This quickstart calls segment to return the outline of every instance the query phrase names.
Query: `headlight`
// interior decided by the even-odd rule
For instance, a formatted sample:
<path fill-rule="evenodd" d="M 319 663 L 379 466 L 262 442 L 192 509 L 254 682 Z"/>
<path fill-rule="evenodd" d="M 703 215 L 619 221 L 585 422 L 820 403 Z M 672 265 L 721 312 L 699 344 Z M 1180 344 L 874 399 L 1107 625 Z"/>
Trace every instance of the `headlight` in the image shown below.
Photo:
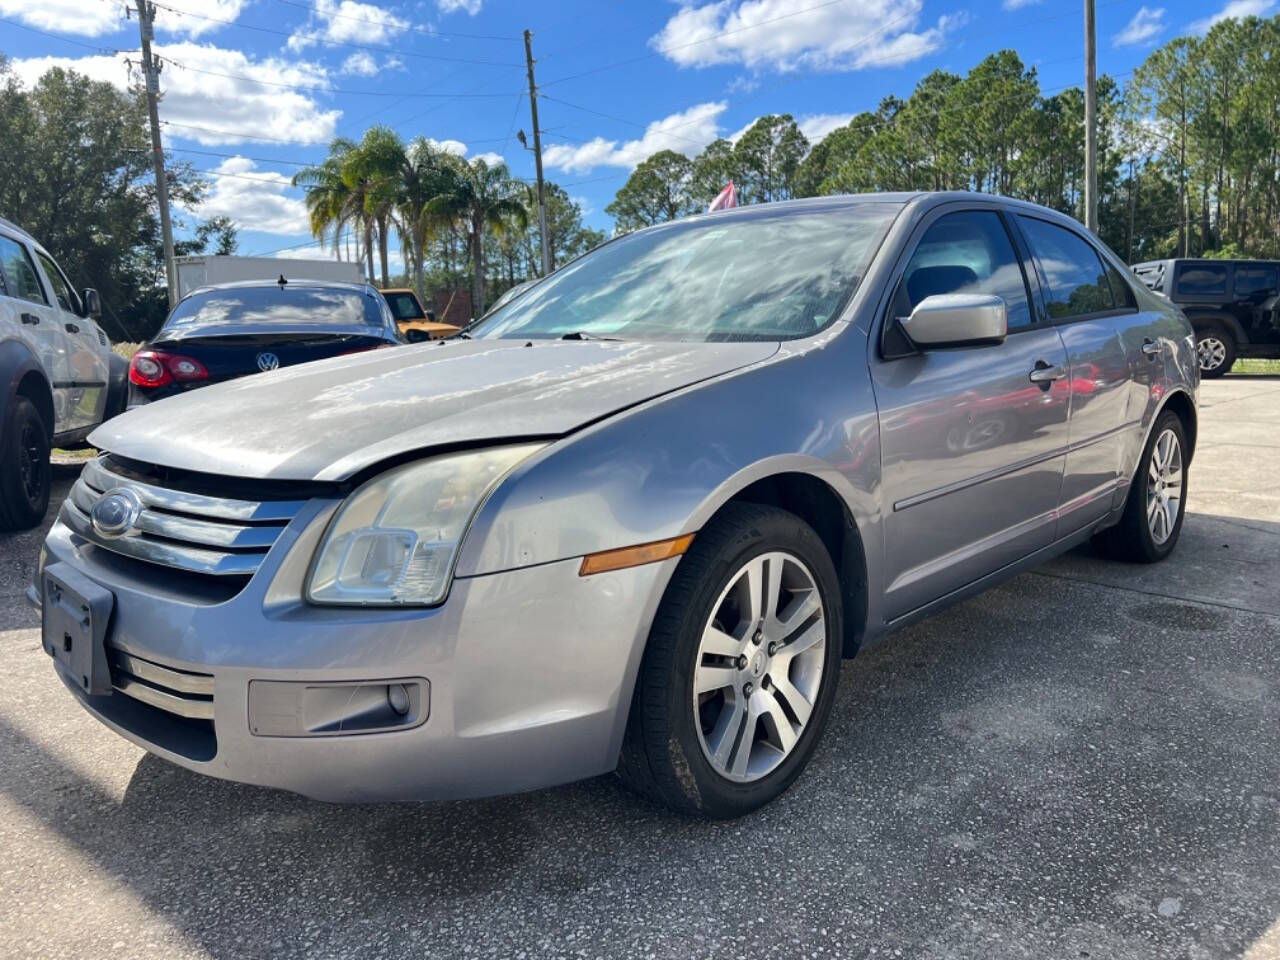
<path fill-rule="evenodd" d="M 528 444 L 447 455 L 398 467 L 368 482 L 351 494 L 336 515 L 319 549 L 308 581 L 307 596 L 313 603 L 341 605 L 430 605 L 440 602 L 447 593 L 459 547 L 473 515 L 500 479 L 513 467 L 543 445 Z"/>

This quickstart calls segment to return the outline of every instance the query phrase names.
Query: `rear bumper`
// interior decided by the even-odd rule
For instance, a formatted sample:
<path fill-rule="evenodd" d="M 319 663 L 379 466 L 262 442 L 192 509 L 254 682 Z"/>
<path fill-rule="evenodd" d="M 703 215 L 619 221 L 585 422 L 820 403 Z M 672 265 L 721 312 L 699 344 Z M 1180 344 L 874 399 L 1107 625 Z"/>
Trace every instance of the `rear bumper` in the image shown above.
<path fill-rule="evenodd" d="M 186 717 L 119 692 L 88 697 L 64 677 L 70 693 L 107 726 L 146 749 L 184 767 L 221 778 L 285 789 L 329 802 L 471 798 L 539 788 L 605 773 L 616 765 L 636 671 L 653 614 L 676 560 L 582 578 L 575 559 L 456 581 L 445 604 L 430 610 L 388 611 L 322 608 L 268 598 L 268 585 L 283 558 L 272 555 L 241 593 L 226 602 L 204 605 L 162 596 L 94 561 L 94 551 L 59 521 L 48 536 L 48 562 L 67 562 L 114 594 L 108 650 L 192 679 L 198 706 Z M 408 728 L 371 732 L 284 736 L 254 734 L 262 724 L 262 699 L 251 697 L 250 683 L 273 680 L 298 685 L 383 683 L 402 678 L 420 679 L 428 697 L 420 722 Z"/>

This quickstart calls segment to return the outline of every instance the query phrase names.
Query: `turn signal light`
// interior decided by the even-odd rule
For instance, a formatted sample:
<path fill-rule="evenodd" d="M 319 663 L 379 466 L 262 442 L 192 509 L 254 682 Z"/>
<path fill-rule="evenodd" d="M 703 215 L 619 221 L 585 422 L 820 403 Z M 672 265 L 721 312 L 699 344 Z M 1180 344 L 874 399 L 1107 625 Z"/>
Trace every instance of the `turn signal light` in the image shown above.
<path fill-rule="evenodd" d="M 151 388 L 163 386 L 175 382 L 188 382 L 208 379 L 209 375 L 207 370 L 201 362 L 191 357 L 154 350 L 139 350 L 131 359 L 129 371 L 129 380 L 136 385 Z"/>
<path fill-rule="evenodd" d="M 687 534 L 671 539 L 595 553 L 584 556 L 580 569 L 580 577 L 656 562 L 684 554 L 688 549 L 694 538 L 694 534 Z"/>

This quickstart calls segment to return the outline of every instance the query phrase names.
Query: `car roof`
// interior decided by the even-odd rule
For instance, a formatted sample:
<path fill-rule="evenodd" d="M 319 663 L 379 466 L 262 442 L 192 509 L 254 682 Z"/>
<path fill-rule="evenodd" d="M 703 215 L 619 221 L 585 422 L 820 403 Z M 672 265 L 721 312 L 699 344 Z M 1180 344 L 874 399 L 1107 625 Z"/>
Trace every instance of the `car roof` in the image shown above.
<path fill-rule="evenodd" d="M 304 278 L 290 280 L 286 277 L 286 286 L 295 287 L 339 289 L 351 292 L 377 295 L 378 291 L 368 284 L 342 281 Z M 200 286 L 189 291 L 183 299 L 199 293 L 214 291 L 274 287 L 279 285 L 279 280 L 249 280 L 245 281 L 236 281 Z"/>
<path fill-rule="evenodd" d="M 416 291 L 411 288 L 405 287 L 400 287 L 398 288 L 381 288 L 379 292 L 385 295 L 393 293 L 398 294 L 412 294 L 416 297 Z"/>
<path fill-rule="evenodd" d="M 0 217 L 0 227 L 11 233 L 15 234 L 36 246 L 41 246 L 32 235 L 18 225 L 7 219 Z"/>

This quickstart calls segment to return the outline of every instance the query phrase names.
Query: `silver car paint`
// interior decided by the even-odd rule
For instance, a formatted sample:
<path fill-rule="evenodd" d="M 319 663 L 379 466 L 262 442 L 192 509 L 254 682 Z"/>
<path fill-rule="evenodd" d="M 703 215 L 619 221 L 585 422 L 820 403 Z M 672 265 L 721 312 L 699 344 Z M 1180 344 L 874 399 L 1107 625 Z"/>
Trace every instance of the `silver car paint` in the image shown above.
<path fill-rule="evenodd" d="M 442 348 L 425 345 L 329 361 L 200 392 L 205 408 L 168 401 L 94 436 L 107 450 L 154 462 L 240 476 L 338 478 L 441 444 L 533 436 L 559 437 L 511 473 L 481 508 L 464 543 L 450 597 L 437 609 L 388 611 L 315 608 L 300 600 L 306 565 L 337 501 L 317 500 L 290 525 L 246 590 L 228 602 L 206 606 L 178 601 L 130 573 L 102 564 L 59 522 L 48 538 L 49 559 L 68 561 L 117 593 L 115 643 L 132 653 L 215 675 L 219 754 L 206 764 L 169 754 L 175 762 L 221 776 L 342 800 L 468 796 L 545 786 L 613 768 L 648 627 L 676 560 L 585 578 L 576 575 L 582 554 L 697 531 L 724 503 L 759 478 L 798 473 L 824 482 L 846 507 L 866 557 L 866 616 L 856 627 L 863 643 L 1060 550 L 1115 520 L 1155 414 L 1177 393 L 1193 399 L 1199 376 L 1189 326 L 1176 308 L 1138 289 L 1139 312 L 1013 334 L 1005 344 L 885 361 L 877 348 L 888 296 L 921 226 L 944 209 L 1025 209 L 1079 230 L 1073 221 L 1039 208 L 970 194 L 893 197 L 904 205 L 841 319 L 811 338 L 780 344 L 560 344 L 482 341 Z M 417 730 L 311 740 L 252 737 L 245 723 L 249 679 L 349 680 L 420 675 L 432 681 L 430 717 Z M 1064 364 L 1086 392 L 1026 392 L 1036 359 Z M 244 420 L 265 404 L 283 410 L 318 401 L 331 419 L 281 431 L 279 417 Z M 489 377 L 492 391 L 457 379 L 449 390 L 426 383 L 425 353 L 435 350 L 469 377 Z M 947 436 L 977 420 L 994 400 L 1010 419 L 1008 429 L 947 447 Z M 1159 343 L 1161 363 L 1140 349 L 1147 338 Z M 176 424 L 196 442 L 174 445 Z"/>

